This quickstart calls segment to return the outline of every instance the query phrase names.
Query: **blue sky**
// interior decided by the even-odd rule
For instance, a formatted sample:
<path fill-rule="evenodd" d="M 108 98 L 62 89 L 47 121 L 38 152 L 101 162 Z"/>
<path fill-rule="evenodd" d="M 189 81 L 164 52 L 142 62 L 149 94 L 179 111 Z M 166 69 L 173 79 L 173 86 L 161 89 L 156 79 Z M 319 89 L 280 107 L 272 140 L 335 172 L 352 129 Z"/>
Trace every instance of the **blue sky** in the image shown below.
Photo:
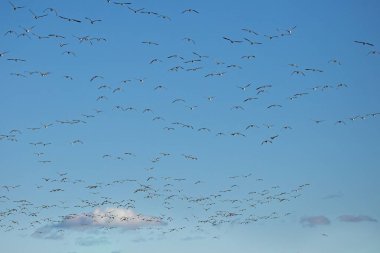
<path fill-rule="evenodd" d="M 0 110 L 2 118 L 0 128 L 0 229 L 2 250 L 9 252 L 57 252 L 61 253 L 112 252 L 256 252 L 378 252 L 380 200 L 378 194 L 379 162 L 379 123 L 380 39 L 376 29 L 379 19 L 380 4 L 376 1 L 218 1 L 135 1 L 130 3 L 114 1 L 19 1 L 0 1 L 0 88 Z"/>

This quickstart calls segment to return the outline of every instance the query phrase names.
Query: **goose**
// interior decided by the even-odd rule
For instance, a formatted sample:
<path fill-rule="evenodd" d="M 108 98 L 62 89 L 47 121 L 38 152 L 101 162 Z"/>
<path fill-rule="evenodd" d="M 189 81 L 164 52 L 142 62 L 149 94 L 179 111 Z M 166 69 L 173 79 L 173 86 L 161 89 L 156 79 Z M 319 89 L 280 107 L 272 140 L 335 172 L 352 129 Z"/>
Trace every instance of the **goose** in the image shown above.
<path fill-rule="evenodd" d="M 188 37 L 184 37 L 186 38 L 183 38 L 183 40 L 190 43 L 195 44 L 195 41 L 192 39 Z"/>
<path fill-rule="evenodd" d="M 37 20 L 44 17 L 48 16 L 48 14 L 38 15 L 36 15 L 30 8 L 29 11 L 32 15 L 35 20 Z"/>
<path fill-rule="evenodd" d="M 95 24 L 96 22 L 100 22 L 103 20 L 99 19 L 90 19 L 92 18 L 85 17 L 85 19 L 89 21 L 91 24 Z"/>
<path fill-rule="evenodd" d="M 5 52 L 0 52 L 0 57 L 2 57 L 9 53 L 9 51 L 3 51 Z"/>
<path fill-rule="evenodd" d="M 373 50 L 373 51 L 368 52 L 368 55 L 375 55 L 380 54 L 380 51 Z"/>
<path fill-rule="evenodd" d="M 242 86 L 237 86 L 237 88 L 242 89 L 240 90 L 244 91 L 252 85 L 251 83 L 246 84 L 248 85 Z"/>
<path fill-rule="evenodd" d="M 295 70 L 294 70 L 291 75 L 295 74 L 300 75 L 306 76 L 305 75 L 305 73 L 303 71 Z"/>
<path fill-rule="evenodd" d="M 128 6 L 128 9 L 135 13 L 136 14 L 144 10 L 146 8 L 134 9 Z"/>
<path fill-rule="evenodd" d="M 270 105 L 266 108 L 268 109 L 276 107 L 282 107 L 282 105 L 277 104 L 274 104 Z"/>
<path fill-rule="evenodd" d="M 245 42 L 246 41 L 251 45 L 260 45 L 263 43 L 255 41 L 254 41 L 247 38 L 244 38 Z"/>
<path fill-rule="evenodd" d="M 271 40 L 274 38 L 278 38 L 280 36 L 276 35 L 263 35 L 266 37 Z"/>
<path fill-rule="evenodd" d="M 59 15 L 58 16 L 58 17 L 66 21 L 71 22 L 81 23 L 82 21 L 78 19 L 70 18 Z"/>
<path fill-rule="evenodd" d="M 158 46 L 159 44 L 155 42 L 149 41 L 145 41 L 141 42 L 142 44 L 153 45 Z"/>
<path fill-rule="evenodd" d="M 9 3 L 12 7 L 13 11 L 17 11 L 19 9 L 25 8 L 25 6 L 17 6 L 10 1 L 8 1 Z"/>
<path fill-rule="evenodd" d="M 189 13 L 194 13 L 198 14 L 200 13 L 196 10 L 189 8 L 190 9 L 186 9 L 182 11 L 182 14 Z"/>
<path fill-rule="evenodd" d="M 243 102 L 248 102 L 253 100 L 257 100 L 259 98 L 255 97 L 249 97 L 245 99 L 244 98 Z"/>
<path fill-rule="evenodd" d="M 355 40 L 354 43 L 356 43 L 360 44 L 364 46 L 366 45 L 370 46 L 374 46 L 374 44 L 367 42 L 363 41 L 359 41 Z"/>
<path fill-rule="evenodd" d="M 223 38 L 223 39 L 228 41 L 232 44 L 237 43 L 241 43 L 244 41 L 238 40 L 233 40 L 225 36 L 221 38 Z"/>
<path fill-rule="evenodd" d="M 260 128 L 258 126 L 254 124 L 251 124 L 249 125 L 244 129 L 247 130 L 251 128 Z"/>
<path fill-rule="evenodd" d="M 256 35 L 260 35 L 258 33 L 251 29 L 245 28 L 242 29 L 242 30 L 249 33 Z"/>
<path fill-rule="evenodd" d="M 94 81 L 96 79 L 100 79 L 98 78 L 103 79 L 105 78 L 103 76 L 95 75 L 90 78 L 90 82 Z"/>

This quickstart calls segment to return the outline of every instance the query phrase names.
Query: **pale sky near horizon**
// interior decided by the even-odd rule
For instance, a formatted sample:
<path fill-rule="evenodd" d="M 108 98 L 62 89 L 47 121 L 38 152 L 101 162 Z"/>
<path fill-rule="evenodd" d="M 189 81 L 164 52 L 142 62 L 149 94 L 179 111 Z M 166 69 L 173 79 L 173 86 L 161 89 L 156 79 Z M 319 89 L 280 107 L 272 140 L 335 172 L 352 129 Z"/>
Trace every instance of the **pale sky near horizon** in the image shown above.
<path fill-rule="evenodd" d="M 8 1 L 2 0 L 0 4 L 0 154 L 0 252 L 110 253 L 145 252 L 254 252 L 315 253 L 319 252 L 374 253 L 380 251 L 380 199 L 379 195 L 380 139 L 380 37 L 378 31 L 380 5 L 379 1 L 273 1 L 167 1 L 144 0 L 131 2 L 98 0 L 69 1 L 23 0 Z"/>

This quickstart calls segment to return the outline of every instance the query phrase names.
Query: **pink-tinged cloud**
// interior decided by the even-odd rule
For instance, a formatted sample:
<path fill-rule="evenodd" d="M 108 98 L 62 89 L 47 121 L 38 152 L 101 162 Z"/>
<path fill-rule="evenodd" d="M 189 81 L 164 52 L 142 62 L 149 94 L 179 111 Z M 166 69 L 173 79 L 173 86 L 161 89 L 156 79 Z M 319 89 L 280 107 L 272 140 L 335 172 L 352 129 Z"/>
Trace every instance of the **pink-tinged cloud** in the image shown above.
<path fill-rule="evenodd" d="M 353 216 L 355 215 L 343 215 L 338 217 L 339 221 L 344 222 L 350 222 L 354 223 L 361 222 L 377 222 L 377 220 L 369 216 L 363 215 Z"/>
<path fill-rule="evenodd" d="M 63 230 L 72 230 L 83 231 L 101 228 L 118 228 L 124 230 L 130 230 L 144 228 L 150 228 L 156 226 L 167 225 L 160 217 L 156 217 L 139 214 L 130 209 L 118 208 L 108 208 L 106 209 L 96 209 L 91 213 L 73 214 L 65 216 L 62 221 L 56 224 L 44 226 L 36 230 L 32 235 L 32 237 L 46 239 L 63 239 Z"/>
<path fill-rule="evenodd" d="M 69 215 L 64 218 L 61 223 L 56 225 L 57 228 L 68 229 L 76 229 L 80 230 L 92 228 L 112 228 L 137 229 L 143 227 L 151 226 L 164 225 L 164 222 L 158 217 L 146 216 L 141 214 L 135 213 L 132 209 L 116 208 L 108 208 L 104 210 L 100 209 L 95 209 L 92 213 L 88 213 Z"/>
<path fill-rule="evenodd" d="M 305 217 L 301 218 L 300 223 L 304 225 L 304 226 L 313 227 L 321 225 L 328 225 L 331 223 L 329 219 L 327 217 L 323 216 L 307 216 L 309 217 Z"/>

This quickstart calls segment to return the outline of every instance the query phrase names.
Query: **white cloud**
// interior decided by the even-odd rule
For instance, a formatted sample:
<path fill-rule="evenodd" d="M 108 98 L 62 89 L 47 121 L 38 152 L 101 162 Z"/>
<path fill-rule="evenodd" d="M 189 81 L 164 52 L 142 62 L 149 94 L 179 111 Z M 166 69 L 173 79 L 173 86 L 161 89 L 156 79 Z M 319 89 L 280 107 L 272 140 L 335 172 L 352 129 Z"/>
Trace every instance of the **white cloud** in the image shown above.
<path fill-rule="evenodd" d="M 64 218 L 60 224 L 54 225 L 58 228 L 67 229 L 76 229 L 81 230 L 91 228 L 116 228 L 133 229 L 137 229 L 143 227 L 151 226 L 164 225 L 164 222 L 158 217 L 146 216 L 137 213 L 130 209 L 118 208 L 108 208 L 103 210 L 101 209 L 96 209 L 91 213 L 85 213 L 81 214 L 69 215 Z"/>
<path fill-rule="evenodd" d="M 110 208 L 102 209 L 96 208 L 92 213 L 73 214 L 65 216 L 62 221 L 56 224 L 44 226 L 36 230 L 32 235 L 32 237 L 44 239 L 62 239 L 65 230 L 69 230 L 84 231 L 98 229 L 102 228 L 107 229 L 118 228 L 124 230 L 131 230 L 143 228 L 149 228 L 155 226 L 167 225 L 160 217 L 156 217 L 139 214 L 130 209 L 118 208 Z"/>

